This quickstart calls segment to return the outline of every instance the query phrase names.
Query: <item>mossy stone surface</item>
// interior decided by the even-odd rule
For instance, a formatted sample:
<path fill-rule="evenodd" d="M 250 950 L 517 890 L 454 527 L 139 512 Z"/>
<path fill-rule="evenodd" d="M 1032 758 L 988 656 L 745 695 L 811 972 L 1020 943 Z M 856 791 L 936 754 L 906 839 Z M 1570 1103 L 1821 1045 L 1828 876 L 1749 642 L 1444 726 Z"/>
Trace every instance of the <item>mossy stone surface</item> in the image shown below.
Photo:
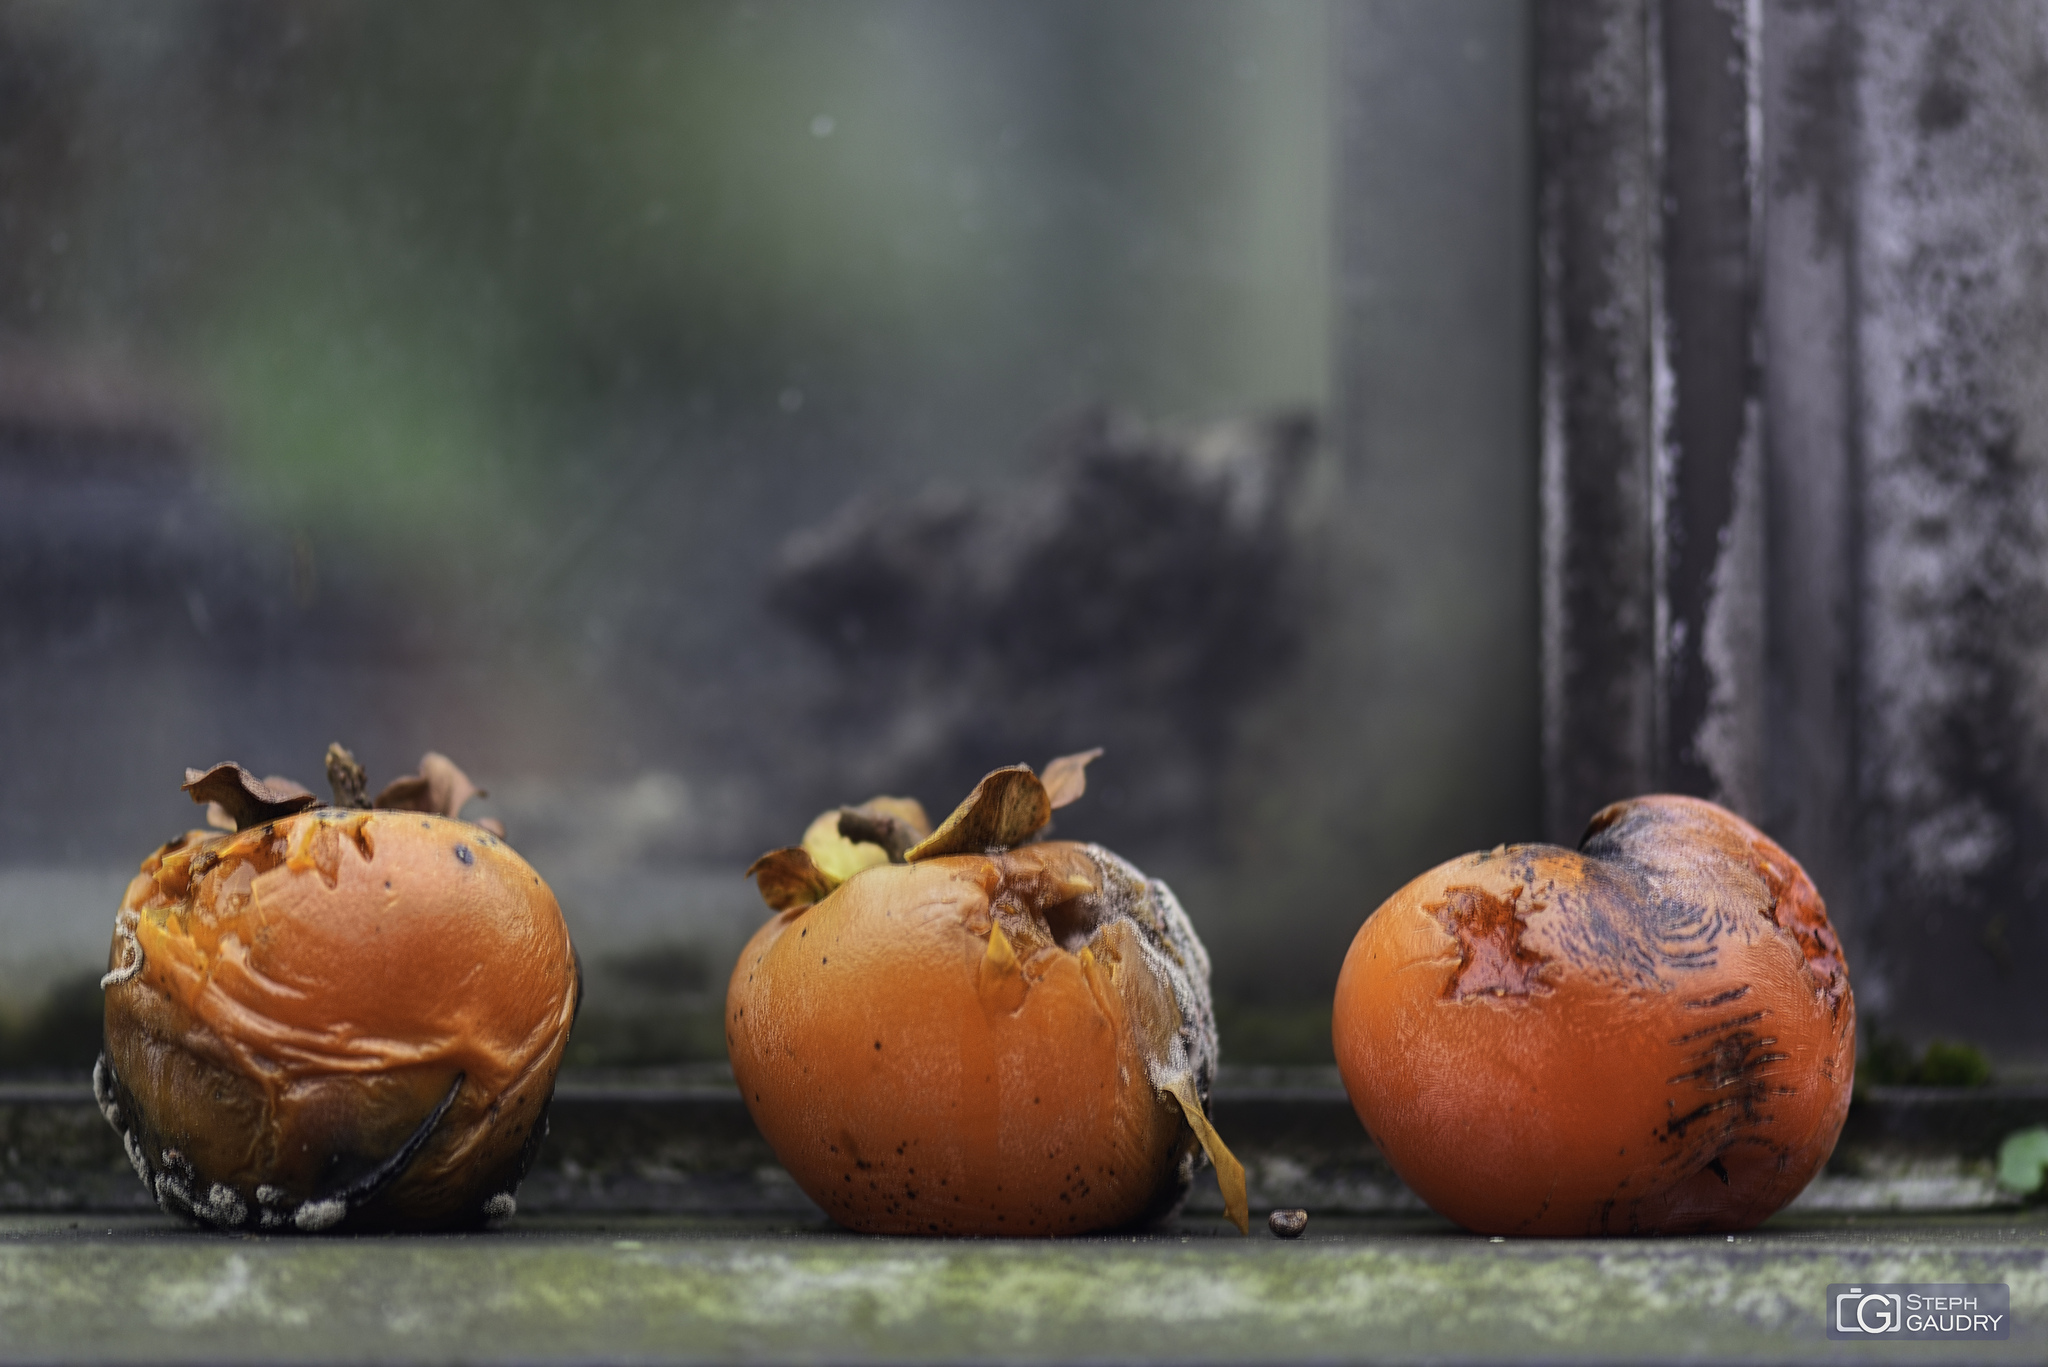
<path fill-rule="evenodd" d="M 500 1233 L 458 1237 L 325 1239 L 236 1237 L 194 1233 L 156 1216 L 0 1216 L 0 1360 L 149 1361 L 1071 1361 L 1838 1361 L 1820 1318 L 1827 1284 L 1844 1280 L 2007 1281 L 2016 1331 L 2008 1343 L 1886 1344 L 1885 1361 L 2040 1362 L 2048 1353 L 2048 1218 L 2034 1211 L 1995 1216 L 1787 1221 L 1757 1234 L 1699 1239 L 1488 1242 L 1427 1219 L 1312 1220 L 1304 1240 L 1241 1239 L 1216 1220 L 1140 1237 L 1047 1242 L 874 1240 L 772 1218 L 521 1217 Z"/>

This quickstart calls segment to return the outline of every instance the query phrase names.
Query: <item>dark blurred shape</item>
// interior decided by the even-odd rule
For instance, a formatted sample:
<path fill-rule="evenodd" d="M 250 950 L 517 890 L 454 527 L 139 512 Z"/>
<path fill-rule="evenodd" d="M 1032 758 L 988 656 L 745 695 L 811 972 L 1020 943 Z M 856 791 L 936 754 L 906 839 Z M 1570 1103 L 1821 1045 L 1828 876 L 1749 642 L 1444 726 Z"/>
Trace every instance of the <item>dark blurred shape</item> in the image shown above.
<path fill-rule="evenodd" d="M 94 655 L 117 641 L 139 656 L 172 642 L 205 636 L 247 610 L 239 589 L 248 576 L 210 573 L 233 564 L 237 539 L 197 485 L 186 434 L 176 414 L 127 382 L 84 365 L 63 365 L 17 349 L 0 356 L 0 655 L 63 659 Z"/>
<path fill-rule="evenodd" d="M 0 1070 L 12 1073 L 64 1072 L 82 1076 L 99 1054 L 102 1042 L 104 1009 L 99 970 L 66 978 L 54 984 L 34 1011 L 16 1023 L 0 1019 Z"/>
<path fill-rule="evenodd" d="M 1109 755 L 1094 777 L 1106 800 L 1089 813 L 1088 832 L 1108 840 L 1208 842 L 1215 830 L 1217 788 L 1239 714 L 1296 663 L 1310 622 L 1298 496 L 1317 440 L 1313 420 L 1295 412 L 1179 432 L 1099 409 L 1057 433 L 1042 482 L 1005 496 L 926 495 L 900 504 L 861 499 L 785 543 L 768 592 L 772 610 L 829 654 L 836 685 L 824 707 L 833 744 L 894 791 L 941 793 L 959 790 L 992 764 L 1032 762 L 1099 742 Z"/>
<path fill-rule="evenodd" d="M 583 1002 L 565 1054 L 565 1066 L 573 1068 L 639 1067 L 697 1062 L 722 1064 L 726 1058 L 723 1010 L 725 965 L 698 942 L 654 941 L 625 952 L 606 954 L 595 960 L 591 981 L 598 985 Z"/>
<path fill-rule="evenodd" d="M 663 997 L 703 993 L 709 989 L 715 978 L 714 968 L 704 948 L 698 944 L 669 943 L 648 945 L 632 952 L 608 957 L 601 965 L 611 978 L 633 990 Z"/>
<path fill-rule="evenodd" d="M 19 765 L 0 773 L 0 857 L 129 859 L 139 812 L 162 810 L 165 785 L 192 764 L 216 761 L 231 735 L 261 729 L 265 739 L 293 736 L 292 701 L 310 683 L 330 708 L 347 670 L 431 667 L 446 653 L 449 632 L 430 633 L 393 606 L 386 583 L 342 565 L 313 594 L 299 565 L 311 556 L 307 537 L 250 520 L 207 481 L 193 422 L 179 402 L 115 366 L 18 347 L 0 348 L 0 754 L 47 754 L 51 736 L 63 736 L 62 785 Z M 125 834 L 128 842 L 83 849 L 78 842 Z"/>
<path fill-rule="evenodd" d="M 1218 1029 L 1225 1046 L 1227 1062 L 1233 1066 L 1284 1065 L 1335 1065 L 1332 1031 L 1332 1005 L 1328 994 L 1304 994 L 1300 998 L 1284 1002 L 1248 1001 L 1236 996 L 1218 995 L 1215 1001 Z"/>

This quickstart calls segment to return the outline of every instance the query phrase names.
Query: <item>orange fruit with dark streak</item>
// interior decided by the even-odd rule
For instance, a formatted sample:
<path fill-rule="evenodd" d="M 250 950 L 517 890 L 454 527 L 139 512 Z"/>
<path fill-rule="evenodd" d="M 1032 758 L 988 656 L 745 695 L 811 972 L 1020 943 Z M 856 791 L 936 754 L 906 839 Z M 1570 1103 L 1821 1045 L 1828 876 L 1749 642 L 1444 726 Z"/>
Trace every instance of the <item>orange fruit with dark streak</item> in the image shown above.
<path fill-rule="evenodd" d="M 730 979 L 725 1026 L 733 1069 L 756 1123 L 798 1185 L 842 1226 L 873 1233 L 1044 1236 L 1138 1225 L 1171 1213 L 1185 1195 L 1202 1148 L 1216 1161 L 1229 1215 L 1244 1229 L 1244 1177 L 1205 1114 L 1217 1055 L 1205 952 L 1171 892 L 1099 846 L 1057 841 L 1022 843 L 1044 826 L 1055 799 L 1079 795 L 1079 773 L 1054 763 L 1043 782 L 1022 766 L 993 773 L 935 834 L 916 804 L 887 798 L 820 818 L 801 846 L 764 856 L 754 871 L 777 914 L 751 939 Z"/>
<path fill-rule="evenodd" d="M 197 830 L 151 854 L 122 900 L 106 983 L 105 1052 L 95 1074 L 96 1092 L 138 1172 L 165 1209 L 216 1227 L 299 1231 L 450 1228 L 483 1224 L 512 1213 L 515 1190 L 535 1152 L 578 995 L 573 951 L 555 898 L 533 869 L 490 830 L 426 811 L 309 807 L 252 781 L 205 789 L 238 805 L 243 828 L 227 834 Z"/>
<path fill-rule="evenodd" d="M 1596 814 L 1578 850 L 1528 844 L 1468 855 L 1423 874 L 1386 901 L 1357 934 L 1341 972 L 1332 1024 L 1337 1059 L 1354 1108 L 1398 1175 L 1435 1210 L 1473 1231 L 1502 1235 L 1652 1234 L 1750 1229 L 1793 1199 L 1826 1162 L 1845 1120 L 1853 1080 L 1855 1016 L 1845 963 L 1819 894 L 1797 862 L 1769 838 L 1725 809 L 1698 799 L 1655 795 L 1615 804 Z"/>

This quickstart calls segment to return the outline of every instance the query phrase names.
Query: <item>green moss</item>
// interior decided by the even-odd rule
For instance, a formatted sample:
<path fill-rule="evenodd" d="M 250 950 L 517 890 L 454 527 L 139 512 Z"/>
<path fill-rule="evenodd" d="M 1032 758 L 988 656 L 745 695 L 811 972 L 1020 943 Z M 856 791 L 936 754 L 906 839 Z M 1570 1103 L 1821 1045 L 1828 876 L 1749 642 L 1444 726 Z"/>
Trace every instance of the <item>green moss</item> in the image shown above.
<path fill-rule="evenodd" d="M 1833 1280 L 2007 1281 L 2016 1327 L 2011 1342 L 1968 1344 L 1970 1361 L 2039 1361 L 2048 1330 L 2043 1226 L 1952 1222 L 1658 1241 L 1484 1241 L 1418 1222 L 1353 1222 L 1297 1242 L 1216 1236 L 1217 1221 L 1149 1237 L 1045 1242 L 868 1240 L 789 1223 L 663 1219 L 517 1221 L 505 1235 L 422 1239 L 236 1239 L 173 1233 L 164 1221 L 99 1222 L 81 1231 L 15 1217 L 0 1220 L 0 1308 L 8 1356 L 164 1360 L 300 1360 L 330 1357 L 339 1342 L 361 1360 L 608 1360 L 1063 1361 L 1516 1360 L 1773 1359 L 1826 1354 L 1821 1307 Z"/>

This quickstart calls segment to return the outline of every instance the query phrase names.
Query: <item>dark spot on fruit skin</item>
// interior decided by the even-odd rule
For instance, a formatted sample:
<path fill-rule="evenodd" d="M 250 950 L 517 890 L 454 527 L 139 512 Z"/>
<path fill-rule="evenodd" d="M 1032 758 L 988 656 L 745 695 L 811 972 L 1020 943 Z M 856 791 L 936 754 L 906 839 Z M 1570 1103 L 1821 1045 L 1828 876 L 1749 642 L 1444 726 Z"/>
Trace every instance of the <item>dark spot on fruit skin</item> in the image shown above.
<path fill-rule="evenodd" d="M 474 855 L 466 845 L 458 843 L 454 848 L 454 852 L 457 859 L 466 866 L 474 864 Z"/>
<path fill-rule="evenodd" d="M 873 1046 L 875 1050 L 879 1051 L 882 1049 L 882 1045 L 880 1041 L 875 1041 Z"/>
<path fill-rule="evenodd" d="M 1755 1011 L 1742 1016 L 1734 1017 L 1672 1039 L 1670 1043 L 1675 1046 L 1694 1042 L 1700 1039 L 1761 1021 L 1768 1013 L 1764 1011 Z M 1671 1080 L 1675 1082 L 1691 1078 L 1695 1074 L 1686 1074 Z"/>
<path fill-rule="evenodd" d="M 1710 1009 L 1738 1000 L 1752 989 L 1746 984 L 1704 999 L 1685 1002 L 1687 1009 Z"/>

